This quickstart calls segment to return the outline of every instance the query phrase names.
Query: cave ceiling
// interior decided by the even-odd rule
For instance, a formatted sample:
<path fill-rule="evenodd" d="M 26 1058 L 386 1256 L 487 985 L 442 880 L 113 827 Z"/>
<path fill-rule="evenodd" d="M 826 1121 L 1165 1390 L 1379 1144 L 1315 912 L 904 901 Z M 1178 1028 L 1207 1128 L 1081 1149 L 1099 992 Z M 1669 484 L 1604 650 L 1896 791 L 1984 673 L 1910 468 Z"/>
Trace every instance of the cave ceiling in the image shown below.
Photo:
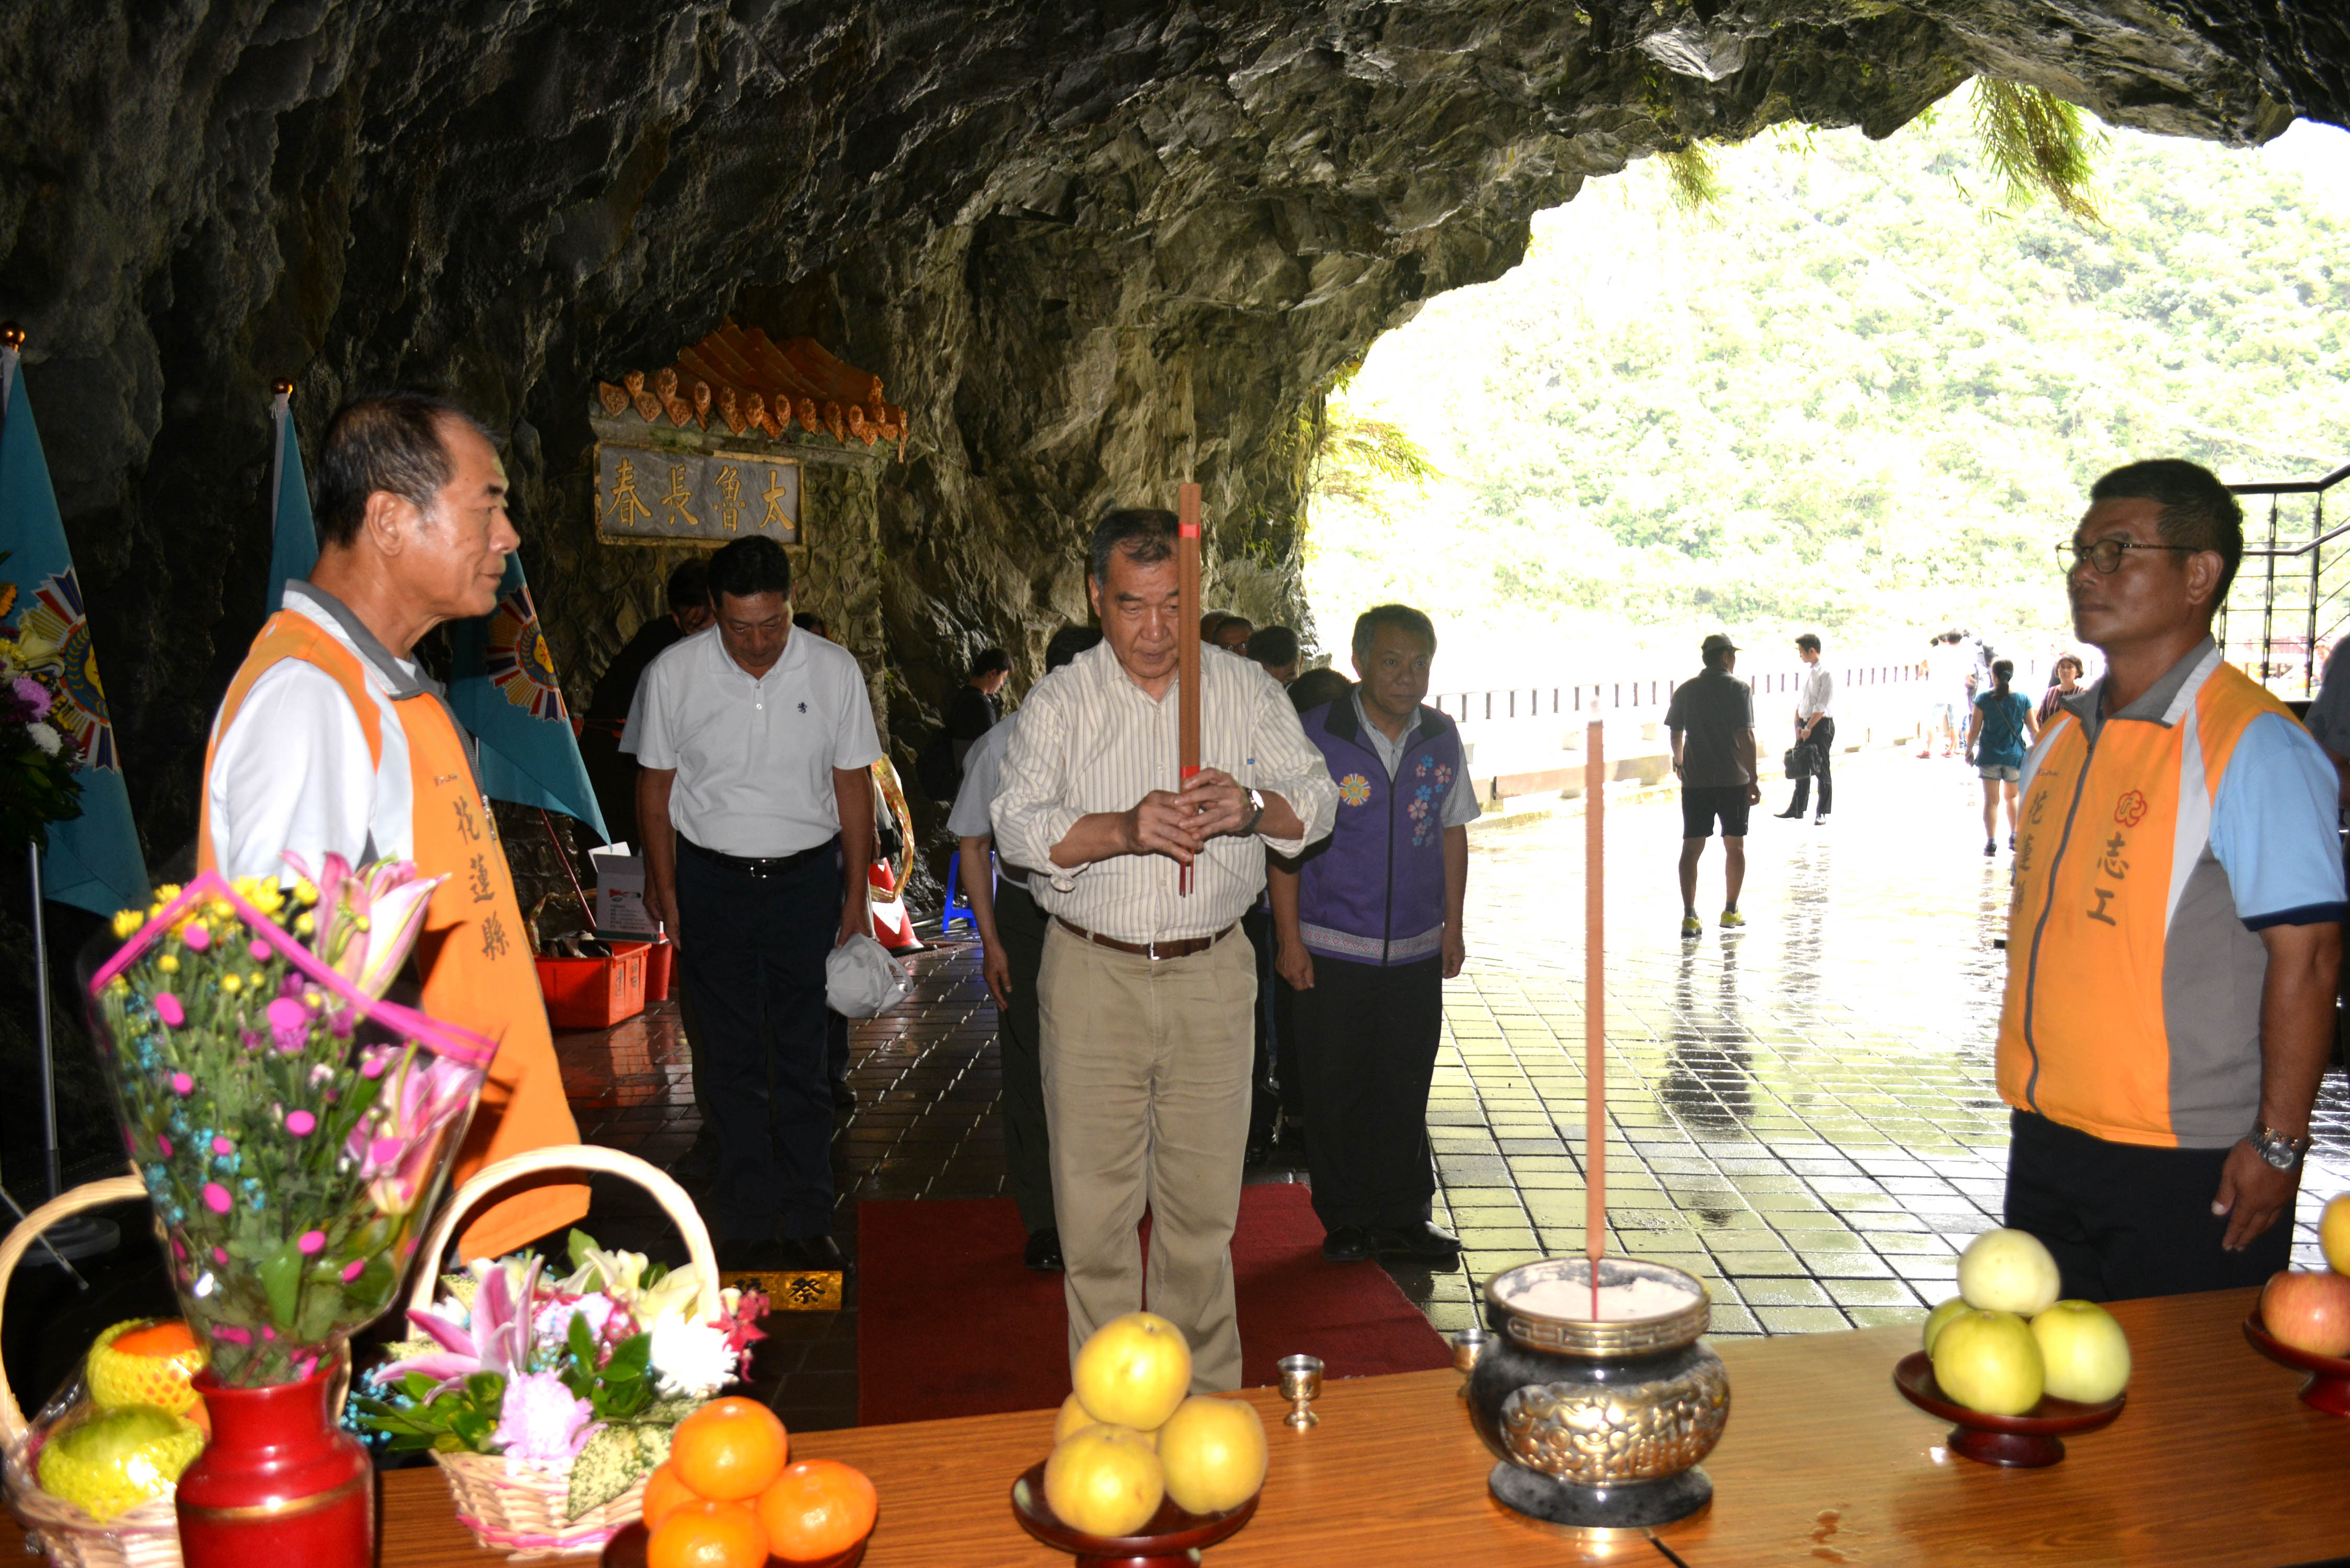
<path fill-rule="evenodd" d="M 1033 656 L 1054 624 L 1084 612 L 1076 541 L 1108 501 L 1164 503 L 1186 471 L 1208 487 L 1218 597 L 1257 614 L 1297 613 L 1298 493 L 1316 389 L 1436 292 L 1498 276 L 1522 256 L 1532 215 L 1646 154 L 1794 119 L 1884 136 L 1979 72 L 2043 86 L 2116 124 L 2250 145 L 2299 117 L 2350 119 L 2350 7 L 2232 0 L 1797 0 L 1128 5 L 816 0 L 15 0 L 0 11 L 0 312 L 31 330 L 28 372 L 151 854 L 186 838 L 209 711 L 261 618 L 269 382 L 286 376 L 308 434 L 352 391 L 404 383 L 459 397 L 504 440 L 549 634 L 576 695 L 652 602 L 658 556 L 596 545 L 583 468 L 595 381 L 671 358 L 729 317 L 775 336 L 806 335 L 883 379 L 913 434 L 883 475 L 864 614 L 846 639 L 884 680 L 900 758 L 916 747 L 962 655 L 993 639 Z"/>

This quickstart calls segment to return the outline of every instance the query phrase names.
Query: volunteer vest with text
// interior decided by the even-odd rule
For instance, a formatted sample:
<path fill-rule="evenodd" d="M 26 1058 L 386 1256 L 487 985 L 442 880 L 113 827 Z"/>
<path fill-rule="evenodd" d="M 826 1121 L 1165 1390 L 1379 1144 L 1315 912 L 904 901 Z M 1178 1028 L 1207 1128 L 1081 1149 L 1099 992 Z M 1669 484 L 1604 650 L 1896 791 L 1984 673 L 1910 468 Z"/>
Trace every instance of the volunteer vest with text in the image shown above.
<path fill-rule="evenodd" d="M 422 875 L 449 875 L 431 901 L 414 955 L 425 1012 L 497 1042 L 499 1048 L 449 1185 L 452 1189 L 485 1165 L 537 1147 L 577 1142 L 577 1128 L 563 1092 L 536 971 L 494 815 L 479 788 L 463 733 L 439 697 L 428 692 L 399 701 L 395 707 L 408 742 L 411 777 L 414 861 Z M 352 703 L 378 766 L 382 753 L 380 718 L 359 659 L 309 618 L 289 608 L 274 615 L 255 640 L 223 702 L 205 763 L 257 679 L 283 659 L 302 659 L 337 680 Z M 462 1258 L 502 1255 L 586 1215 L 588 1189 L 567 1183 L 530 1187 L 481 1212 L 459 1240 Z M 211 869 L 213 857 L 209 804 L 198 836 L 199 867 Z"/>
<path fill-rule="evenodd" d="M 1368 740 L 1360 734 L 1353 701 L 1343 698 L 1304 716 L 1305 733 L 1321 750 L 1340 797 L 1330 838 L 1309 850 L 1300 870 L 1299 909 L 1302 940 L 1310 951 L 1377 966 L 1420 961 L 1440 952 L 1446 917 L 1441 811 L 1463 762 L 1459 734 L 1449 717 L 1425 707 L 1393 781 Z"/>
<path fill-rule="evenodd" d="M 2076 717 L 2060 710 L 2027 763 L 2008 939 L 2008 977 L 1998 1040 L 1998 1088 L 2005 1102 L 2106 1140 L 2143 1146 L 2221 1147 L 2242 1136 L 2257 1108 L 2260 1082 L 2259 1011 L 2265 948 L 2241 923 L 2209 844 L 2212 807 L 2239 738 L 2257 716 L 2290 711 L 2216 654 L 2181 686 L 2160 722 L 2106 717 L 2093 744 Z"/>

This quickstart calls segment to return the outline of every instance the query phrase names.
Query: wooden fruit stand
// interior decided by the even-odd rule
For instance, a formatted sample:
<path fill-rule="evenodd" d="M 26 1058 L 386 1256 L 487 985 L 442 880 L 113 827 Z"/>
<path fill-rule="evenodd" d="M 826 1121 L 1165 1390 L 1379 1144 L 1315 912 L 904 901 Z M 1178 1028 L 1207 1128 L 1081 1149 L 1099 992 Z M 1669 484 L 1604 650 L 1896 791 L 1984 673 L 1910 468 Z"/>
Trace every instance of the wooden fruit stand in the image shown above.
<path fill-rule="evenodd" d="M 1491 1457 L 1471 1433 L 1453 1372 L 1326 1382 L 1315 1428 L 1299 1435 L 1277 1425 L 1284 1407 L 1270 1388 L 1251 1392 L 1274 1438 L 1272 1466 L 1256 1516 L 1238 1535 L 1207 1552 L 1208 1568 L 1347 1563 L 1553 1564 L 1585 1562 L 1741 1568 L 1774 1564 L 2168 1564 L 2282 1568 L 2350 1554 L 2350 1421 L 2313 1411 L 2295 1397 L 2299 1376 L 2256 1355 L 2241 1334 L 2251 1291 L 2116 1303 L 2136 1354 L 2126 1410 L 2111 1428 L 2069 1442 L 2066 1460 L 2046 1469 L 2003 1470 L 1953 1458 L 1942 1447 L 1948 1428 L 1906 1405 L 1891 1385 L 1890 1367 L 1916 1343 L 1915 1326 L 1718 1343 L 1734 1393 L 1728 1432 L 1706 1464 L 1717 1491 L 1709 1512 L 1657 1532 L 1657 1538 L 1592 1548 L 1500 1509 L 1484 1493 Z M 1013 1477 L 1050 1448 L 1051 1410 L 795 1436 L 794 1457 L 842 1459 L 869 1473 L 882 1499 L 867 1568 L 1050 1568 L 1073 1562 L 1023 1534 L 1007 1502 Z M 381 1568 L 491 1568 L 504 1559 L 478 1549 L 454 1518 L 442 1478 L 428 1469 L 383 1475 Z M 0 1554 L 9 1553 L 15 1525 L 0 1533 Z"/>

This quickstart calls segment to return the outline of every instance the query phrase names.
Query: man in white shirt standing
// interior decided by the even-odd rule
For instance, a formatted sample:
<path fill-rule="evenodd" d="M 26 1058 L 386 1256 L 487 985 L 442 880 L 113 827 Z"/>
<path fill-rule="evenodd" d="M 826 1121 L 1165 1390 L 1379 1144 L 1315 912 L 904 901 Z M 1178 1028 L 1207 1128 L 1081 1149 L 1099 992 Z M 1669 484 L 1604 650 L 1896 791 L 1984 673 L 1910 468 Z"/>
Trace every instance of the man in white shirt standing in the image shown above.
<path fill-rule="evenodd" d="M 1808 667 L 1795 704 L 1794 722 L 1797 746 L 1809 745 L 1813 751 L 1813 763 L 1819 784 L 1815 825 L 1823 824 L 1832 807 L 1833 789 L 1831 768 L 1835 732 L 1833 715 L 1834 677 L 1822 661 L 1823 642 L 1817 634 L 1806 632 L 1796 639 L 1799 659 Z M 1778 816 L 1799 820 L 1807 809 L 1812 774 L 1796 777 L 1791 806 Z"/>
<path fill-rule="evenodd" d="M 621 748 L 637 754 L 649 912 L 667 924 L 703 1042 L 719 1158 L 713 1208 L 723 1238 L 720 1262 L 730 1270 L 840 1268 L 841 1253 L 832 1236 L 835 1194 L 829 1158 L 834 1107 L 826 1067 L 826 958 L 833 948 L 870 928 L 863 869 L 870 862 L 874 813 L 868 767 L 881 753 L 865 680 L 847 649 L 792 628 L 789 559 L 775 541 L 757 535 L 729 545 L 711 557 L 710 587 L 716 624 L 671 646 L 647 669 Z"/>
<path fill-rule="evenodd" d="M 1038 982 L 1043 1071 L 1072 1355 L 1099 1324 L 1144 1304 L 1182 1328 L 1191 1346 L 1195 1391 L 1237 1388 L 1242 1368 L 1230 1245 L 1239 1204 L 1249 1113 L 1256 981 L 1252 950 L 1237 925 L 1264 886 L 1266 846 L 1291 857 L 1331 831 L 1337 791 L 1280 687 L 1245 659 L 1201 659 L 1201 772 L 1179 783 L 1178 640 L 1199 633 L 1180 618 L 1173 513 L 1128 509 L 1106 514 L 1095 530 L 1088 587 L 1107 640 L 1030 693 L 1007 753 L 993 821 L 1003 857 L 1037 871 L 1036 897 L 1051 917 Z M 1147 1272 L 1136 1232 L 1146 1204 L 1154 1219 Z M 1177 891 L 1184 866 L 1193 872 L 1189 896 Z"/>
<path fill-rule="evenodd" d="M 983 944 L 983 975 L 997 1008 L 1006 1182 L 1026 1233 L 1023 1262 L 1035 1272 L 1060 1272 L 1064 1266 L 1053 1201 L 1047 1121 L 1044 1100 L 1036 986 L 1049 919 L 1030 891 L 1037 874 L 1008 859 L 1000 859 L 1000 876 L 990 874 L 994 836 L 993 812 L 1003 755 L 1021 714 L 1016 711 L 990 727 L 964 756 L 962 782 L 947 821 L 958 840 L 960 874 Z M 1066 625 L 1047 643 L 1045 670 L 1048 677 L 1104 639 L 1097 628 Z"/>

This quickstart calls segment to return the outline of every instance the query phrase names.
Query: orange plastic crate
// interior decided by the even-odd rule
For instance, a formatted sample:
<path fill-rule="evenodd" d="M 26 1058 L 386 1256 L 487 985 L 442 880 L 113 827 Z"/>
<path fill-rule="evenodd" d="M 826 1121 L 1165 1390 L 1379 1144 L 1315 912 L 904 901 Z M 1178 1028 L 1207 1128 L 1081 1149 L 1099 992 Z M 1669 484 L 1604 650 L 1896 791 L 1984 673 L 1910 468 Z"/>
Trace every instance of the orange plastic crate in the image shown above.
<path fill-rule="evenodd" d="M 645 1005 L 646 972 L 650 943 L 618 944 L 608 958 L 536 957 L 535 962 L 551 1026 L 560 1029 L 591 1029 L 607 1027 L 643 1012 Z"/>

